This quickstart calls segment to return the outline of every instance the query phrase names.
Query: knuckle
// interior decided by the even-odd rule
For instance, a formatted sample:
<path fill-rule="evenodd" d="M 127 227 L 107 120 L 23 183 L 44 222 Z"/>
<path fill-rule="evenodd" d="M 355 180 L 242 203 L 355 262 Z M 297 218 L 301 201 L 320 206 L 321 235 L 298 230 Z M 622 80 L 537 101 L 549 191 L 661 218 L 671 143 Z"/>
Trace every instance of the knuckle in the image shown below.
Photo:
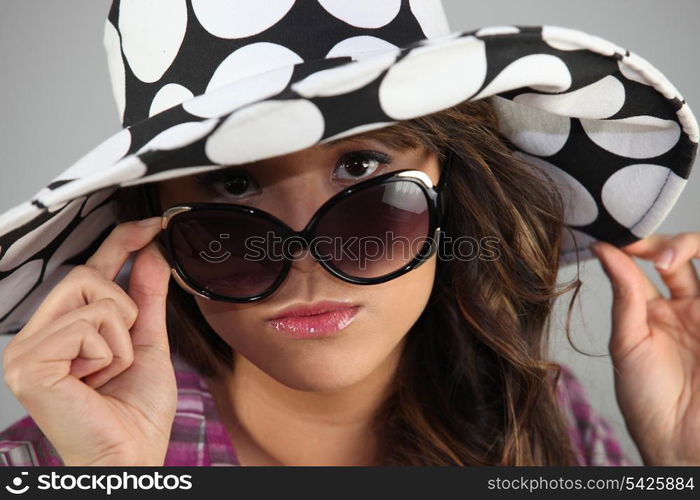
<path fill-rule="evenodd" d="M 123 303 L 125 307 L 124 310 L 131 324 L 135 322 L 138 316 L 139 309 L 135 301 L 130 297 L 126 291 L 121 288 L 117 283 L 111 282 L 116 287 L 118 296 L 121 298 Z"/>
<path fill-rule="evenodd" d="M 9 367 L 5 366 L 3 376 L 4 382 L 11 391 L 15 396 L 19 396 L 21 391 L 21 385 L 22 377 L 17 367 Z"/>
<path fill-rule="evenodd" d="M 119 306 L 117 302 L 114 298 L 110 297 L 104 297 L 95 302 L 103 310 L 106 315 L 112 316 L 116 316 L 119 312 Z"/>
<path fill-rule="evenodd" d="M 124 370 L 131 366 L 134 360 L 133 351 L 129 350 L 121 356 L 114 358 L 117 365 L 120 370 Z"/>
<path fill-rule="evenodd" d="M 73 331 L 75 331 L 79 333 L 87 331 L 89 333 L 98 333 L 92 322 L 85 318 L 78 318 L 74 323 L 72 327 Z"/>
<path fill-rule="evenodd" d="M 70 271 L 66 277 L 69 281 L 78 283 L 89 280 L 94 280 L 99 276 L 99 272 L 95 269 L 85 264 L 81 264 L 76 266 Z"/>

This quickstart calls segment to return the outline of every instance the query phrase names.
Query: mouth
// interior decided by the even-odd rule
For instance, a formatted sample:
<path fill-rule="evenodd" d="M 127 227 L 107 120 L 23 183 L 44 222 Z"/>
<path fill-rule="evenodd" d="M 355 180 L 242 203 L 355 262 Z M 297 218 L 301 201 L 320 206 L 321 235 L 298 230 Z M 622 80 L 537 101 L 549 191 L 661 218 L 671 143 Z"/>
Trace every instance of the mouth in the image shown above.
<path fill-rule="evenodd" d="M 267 320 L 267 324 L 280 333 L 295 338 L 316 338 L 330 335 L 346 328 L 353 320 L 360 307 L 359 305 L 345 302 L 324 301 L 308 305 L 298 305 L 285 309 L 277 315 Z"/>

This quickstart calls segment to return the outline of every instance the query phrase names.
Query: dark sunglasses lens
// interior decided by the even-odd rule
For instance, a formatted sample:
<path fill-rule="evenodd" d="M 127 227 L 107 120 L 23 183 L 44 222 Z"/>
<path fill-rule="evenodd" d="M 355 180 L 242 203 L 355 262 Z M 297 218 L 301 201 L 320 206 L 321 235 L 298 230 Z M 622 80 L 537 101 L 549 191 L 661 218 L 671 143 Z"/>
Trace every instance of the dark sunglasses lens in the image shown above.
<path fill-rule="evenodd" d="M 202 289 L 212 293 L 232 298 L 249 298 L 263 293 L 276 281 L 284 267 L 284 261 L 280 258 L 274 260 L 272 254 L 260 250 L 261 243 L 271 236 L 279 234 L 280 229 L 275 223 L 262 217 L 241 212 L 211 209 L 186 212 L 178 215 L 171 221 L 173 256 L 188 279 Z"/>
<path fill-rule="evenodd" d="M 323 215 L 317 227 L 316 248 L 321 258 L 346 275 L 358 278 L 377 278 L 401 269 L 418 256 L 427 241 L 430 223 L 429 201 L 426 194 L 416 182 L 407 180 L 397 180 L 357 191 L 339 202 Z"/>

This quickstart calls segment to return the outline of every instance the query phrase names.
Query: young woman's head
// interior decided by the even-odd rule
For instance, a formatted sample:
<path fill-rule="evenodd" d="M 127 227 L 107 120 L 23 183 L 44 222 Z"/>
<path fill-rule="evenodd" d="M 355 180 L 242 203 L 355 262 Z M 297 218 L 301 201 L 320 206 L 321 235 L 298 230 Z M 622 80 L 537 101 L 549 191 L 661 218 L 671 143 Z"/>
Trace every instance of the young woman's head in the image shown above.
<path fill-rule="evenodd" d="M 196 304 L 209 325 L 233 350 L 285 385 L 299 390 L 326 391 L 343 388 L 359 382 L 377 370 L 394 369 L 406 334 L 426 306 L 432 288 L 435 272 L 435 256 L 413 271 L 381 284 L 362 286 L 342 281 L 328 272 L 308 253 L 295 257 L 286 278 L 273 294 L 255 302 L 238 304 L 194 297 Z M 177 204 L 189 202 L 212 202 L 241 204 L 263 210 L 278 218 L 296 231 L 301 231 L 322 204 L 342 189 L 393 170 L 412 169 L 423 171 L 437 184 L 440 171 L 436 154 L 423 148 L 406 148 L 371 137 L 350 137 L 331 145 L 325 145 L 231 169 L 224 180 L 207 181 L 191 176 L 160 182 L 157 187 L 162 211 Z M 349 306 L 357 306 L 356 313 L 345 328 L 330 336 L 297 340 L 268 320 L 290 307 L 318 303 L 322 301 L 341 302 Z M 263 253 L 276 251 L 271 244 L 260 248 Z M 214 273 L 220 273 L 214 265 L 208 264 Z M 387 214 L 376 213 L 378 219 Z"/>
<path fill-rule="evenodd" d="M 420 465 L 434 464 L 487 465 L 565 464 L 572 461 L 565 424 L 558 410 L 554 392 L 557 366 L 546 362 L 548 321 L 553 300 L 566 290 L 555 290 L 563 222 L 563 201 L 554 186 L 542 180 L 546 174 L 514 155 L 508 141 L 499 133 L 497 115 L 489 101 L 482 100 L 290 154 L 232 168 L 225 182 L 203 183 L 194 175 L 163 181 L 156 186 L 161 210 L 186 202 L 236 203 L 264 210 L 299 232 L 323 203 L 345 187 L 394 170 L 421 170 L 437 185 L 448 149 L 456 158 L 445 187 L 446 218 L 441 226 L 448 240 L 477 243 L 468 259 L 463 249 L 452 248 L 447 259 L 435 255 L 416 268 L 392 280 L 372 285 L 351 284 L 331 275 L 308 253 L 295 259 L 284 282 L 267 298 L 244 304 L 214 301 L 190 294 L 172 280 L 168 300 L 168 323 L 172 349 L 208 377 L 225 374 L 241 356 L 284 385 L 303 391 L 330 391 L 345 388 L 381 374 L 395 376 L 376 419 L 380 463 Z M 332 336 L 300 340 L 281 334 L 268 319 L 289 307 L 326 300 L 359 306 L 350 324 Z M 118 219 L 129 220 L 152 215 L 143 197 L 143 185 L 118 190 Z M 479 244 L 487 238 L 493 244 L 487 249 Z"/>

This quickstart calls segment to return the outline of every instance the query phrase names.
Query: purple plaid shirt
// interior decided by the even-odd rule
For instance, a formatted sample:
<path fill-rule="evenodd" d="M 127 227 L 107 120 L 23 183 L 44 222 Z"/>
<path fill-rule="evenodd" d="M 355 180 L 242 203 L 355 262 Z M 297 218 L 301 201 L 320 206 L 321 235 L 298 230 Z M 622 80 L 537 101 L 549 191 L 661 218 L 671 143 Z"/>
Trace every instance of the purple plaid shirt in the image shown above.
<path fill-rule="evenodd" d="M 239 465 L 234 447 L 224 425 L 219 418 L 214 400 L 209 391 L 206 383 L 199 373 L 178 357 L 173 356 L 178 388 L 178 403 L 164 466 L 234 466 Z M 569 368 L 562 366 L 562 373 L 556 393 L 566 415 L 572 439 L 580 465 L 632 465 L 631 461 L 624 455 L 609 423 L 595 413 L 587 400 L 585 390 Z M 62 466 L 63 462 L 55 449 L 28 414 L 0 433 L 0 465 L 11 466 Z"/>

